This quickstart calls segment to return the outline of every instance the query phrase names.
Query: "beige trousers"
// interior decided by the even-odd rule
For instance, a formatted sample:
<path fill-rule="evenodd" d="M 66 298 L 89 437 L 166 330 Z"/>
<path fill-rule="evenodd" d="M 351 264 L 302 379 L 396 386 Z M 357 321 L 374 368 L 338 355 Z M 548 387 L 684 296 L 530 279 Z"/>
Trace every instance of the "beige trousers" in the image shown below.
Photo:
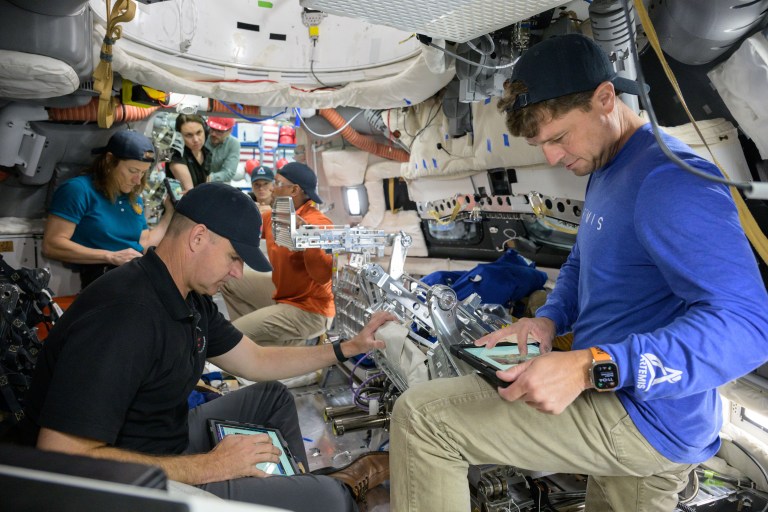
<path fill-rule="evenodd" d="M 495 389 L 478 376 L 434 380 L 413 386 L 396 401 L 391 423 L 391 507 L 394 512 L 466 512 L 471 509 L 467 474 L 469 465 L 488 464 L 511 465 L 522 469 L 589 475 L 586 512 L 673 511 L 677 502 L 677 495 L 687 483 L 687 476 L 696 465 L 674 463 L 657 452 L 637 430 L 614 393 L 584 392 L 560 415 L 543 414 L 521 402 L 507 402 L 500 397 Z"/>
<path fill-rule="evenodd" d="M 246 268 L 241 279 L 228 281 L 221 289 L 233 325 L 251 339 L 261 345 L 304 345 L 307 339 L 313 338 L 324 332 L 330 327 L 331 319 L 319 314 L 306 312 L 294 306 L 285 304 L 276 304 L 272 299 L 275 288 L 271 278 L 271 273 L 259 272 Z"/>
<path fill-rule="evenodd" d="M 272 298 L 275 290 L 271 272 L 257 272 L 245 266 L 241 279 L 231 279 L 220 289 L 228 310 L 230 320 L 234 321 L 241 317 L 254 311 L 275 304 Z"/>

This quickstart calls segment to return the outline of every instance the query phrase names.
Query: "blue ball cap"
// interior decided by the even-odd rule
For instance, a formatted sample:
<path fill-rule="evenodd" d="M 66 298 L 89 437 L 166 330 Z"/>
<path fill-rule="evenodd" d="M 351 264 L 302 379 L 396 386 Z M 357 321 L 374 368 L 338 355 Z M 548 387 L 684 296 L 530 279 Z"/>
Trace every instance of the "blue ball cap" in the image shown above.
<path fill-rule="evenodd" d="M 290 162 L 278 170 L 278 174 L 283 176 L 290 182 L 299 186 L 310 199 L 319 204 L 323 202 L 319 196 L 317 190 L 317 176 L 313 170 L 303 163 L 297 162 Z"/>
<path fill-rule="evenodd" d="M 188 191 L 177 203 L 176 211 L 197 223 L 202 224 L 218 235 L 228 239 L 237 253 L 248 266 L 258 271 L 271 271 L 272 267 L 260 249 L 260 235 L 262 223 L 261 215 L 254 201 L 241 191 L 225 183 L 213 182 L 201 184 Z"/>
<path fill-rule="evenodd" d="M 609 81 L 613 83 L 617 91 L 639 96 L 641 90 L 638 82 L 618 76 L 608 56 L 594 40 L 580 34 L 567 34 L 546 39 L 528 49 L 520 58 L 514 67 L 509 82 L 522 81 L 529 90 L 519 95 L 510 109 L 515 111 L 536 103 L 576 93 L 594 90 L 601 82 Z"/>
<path fill-rule="evenodd" d="M 106 146 L 91 150 L 93 154 L 99 154 L 109 152 L 121 160 L 136 160 L 144 162 L 153 162 L 155 159 L 155 153 L 153 145 L 149 138 L 139 132 L 128 130 L 123 130 L 114 133 L 110 138 Z"/>

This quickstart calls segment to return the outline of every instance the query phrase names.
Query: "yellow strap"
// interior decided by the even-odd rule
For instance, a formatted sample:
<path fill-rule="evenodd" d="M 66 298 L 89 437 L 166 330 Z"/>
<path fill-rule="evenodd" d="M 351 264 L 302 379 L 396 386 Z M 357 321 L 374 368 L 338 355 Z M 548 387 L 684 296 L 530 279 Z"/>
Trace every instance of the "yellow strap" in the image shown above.
<path fill-rule="evenodd" d="M 440 216 L 438 212 L 434 209 L 427 212 L 429 216 L 439 224 L 442 225 L 446 225 L 454 222 L 456 218 L 462 207 L 458 200 L 455 205 L 449 218 L 444 220 Z"/>
<path fill-rule="evenodd" d="M 112 60 L 112 45 L 122 36 L 122 27 L 118 26 L 118 23 L 131 21 L 135 17 L 136 5 L 133 0 L 117 0 L 110 9 L 110 0 L 105 0 L 106 7 L 107 23 L 106 33 L 101 48 L 100 62 L 94 72 L 94 89 L 99 92 L 98 125 L 102 128 L 109 128 L 113 124 L 114 118 L 115 101 L 112 92 L 113 76 L 111 58 Z"/>
<path fill-rule="evenodd" d="M 559 226 L 547 220 L 542 203 L 534 192 L 529 197 L 529 204 L 533 212 L 539 221 L 539 222 L 556 231 L 568 234 L 576 235 L 578 233 L 578 229 L 563 227 L 565 226 Z"/>
<path fill-rule="evenodd" d="M 388 186 L 389 204 L 390 210 L 394 213 L 396 213 L 395 206 L 395 197 L 394 178 L 388 178 Z"/>
<path fill-rule="evenodd" d="M 642 0 L 634 0 L 634 4 L 647 37 L 662 65 L 666 75 L 695 129 L 712 157 L 714 163 L 720 170 L 723 176 L 728 179 L 728 175 L 716 159 L 686 104 L 676 78 L 668 65 L 663 53 L 655 30 Z M 742 226 L 749 240 L 764 262 L 768 263 L 768 239 L 760 229 L 738 190 L 734 187 L 730 187 L 731 194 L 736 204 Z"/>

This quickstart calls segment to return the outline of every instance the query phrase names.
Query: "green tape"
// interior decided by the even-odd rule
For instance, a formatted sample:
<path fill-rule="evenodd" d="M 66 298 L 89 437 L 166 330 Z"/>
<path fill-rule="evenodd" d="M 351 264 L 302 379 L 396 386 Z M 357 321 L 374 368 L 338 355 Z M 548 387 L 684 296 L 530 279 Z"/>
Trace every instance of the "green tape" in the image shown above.
<path fill-rule="evenodd" d="M 272 8 L 273 7 L 273 3 L 271 2 L 259 0 L 257 6 L 258 4 L 258 7 L 268 8 Z"/>

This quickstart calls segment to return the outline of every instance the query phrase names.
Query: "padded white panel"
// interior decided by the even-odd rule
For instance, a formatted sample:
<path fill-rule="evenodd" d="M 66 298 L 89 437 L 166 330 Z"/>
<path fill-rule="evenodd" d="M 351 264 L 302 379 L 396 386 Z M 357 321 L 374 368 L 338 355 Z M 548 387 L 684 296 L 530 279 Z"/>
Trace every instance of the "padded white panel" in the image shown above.
<path fill-rule="evenodd" d="M 356 18 L 375 24 L 385 25 L 407 31 L 456 42 L 464 42 L 506 26 L 562 4 L 563 0 L 427 0 L 415 2 L 411 0 L 391 0 L 384 2 L 377 0 L 349 0 L 342 2 L 335 0 L 301 0 L 303 6 L 329 13 Z"/>

